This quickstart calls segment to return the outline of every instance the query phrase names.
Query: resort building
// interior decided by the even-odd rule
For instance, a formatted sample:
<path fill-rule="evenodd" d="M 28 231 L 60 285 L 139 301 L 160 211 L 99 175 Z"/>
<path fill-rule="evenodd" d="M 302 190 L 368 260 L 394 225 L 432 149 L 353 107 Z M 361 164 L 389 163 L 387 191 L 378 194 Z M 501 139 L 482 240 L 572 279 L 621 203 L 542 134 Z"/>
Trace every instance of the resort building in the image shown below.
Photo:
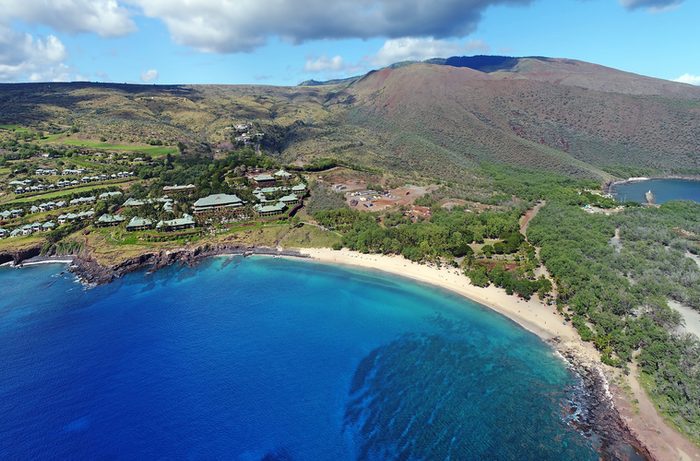
<path fill-rule="evenodd" d="M 83 197 L 70 200 L 70 205 L 80 205 L 85 204 L 92 203 L 96 201 L 96 197 L 94 196 L 91 196 L 87 197 Z"/>
<path fill-rule="evenodd" d="M 126 228 L 127 231 L 138 231 L 145 230 L 153 228 L 153 221 L 147 218 L 133 217 L 127 225 Z"/>
<path fill-rule="evenodd" d="M 286 208 L 286 204 L 279 202 L 273 205 L 267 205 L 257 204 L 254 208 L 258 215 L 262 217 L 278 215 L 282 214 Z"/>
<path fill-rule="evenodd" d="M 194 203 L 194 213 L 197 214 L 226 211 L 235 211 L 243 207 L 244 203 L 240 198 L 235 195 L 223 194 L 215 194 L 202 198 L 201 198 Z"/>
<path fill-rule="evenodd" d="M 120 224 L 125 221 L 125 218 L 120 215 L 116 215 L 104 214 L 97 219 L 96 225 L 99 227 L 115 226 Z"/>
<path fill-rule="evenodd" d="M 290 179 L 292 176 L 292 174 L 291 174 L 286 171 L 282 169 L 274 173 L 274 175 L 275 177 L 285 181 Z"/>
<path fill-rule="evenodd" d="M 289 194 L 279 199 L 279 202 L 283 203 L 288 206 L 290 206 L 295 205 L 300 203 L 300 198 L 295 194 Z"/>
<path fill-rule="evenodd" d="M 112 192 L 106 192 L 99 195 L 99 199 L 107 199 L 115 197 L 118 197 L 122 195 L 122 192 L 116 191 Z"/>
<path fill-rule="evenodd" d="M 296 194 L 303 196 L 306 194 L 306 188 L 307 190 L 306 184 L 302 183 L 296 185 L 291 187 L 291 191 Z"/>
<path fill-rule="evenodd" d="M 132 198 L 128 198 L 122 205 L 122 207 L 139 207 L 145 205 L 146 203 L 145 201 Z"/>
<path fill-rule="evenodd" d="M 169 186 L 163 186 L 163 192 L 168 193 L 188 193 L 192 192 L 196 190 L 196 186 L 192 184 L 184 185 L 176 185 Z"/>
<path fill-rule="evenodd" d="M 183 214 L 182 218 L 170 220 L 161 221 L 156 225 L 156 229 L 164 231 L 174 231 L 193 228 L 195 227 L 195 220 L 191 215 L 187 214 Z"/>
<path fill-rule="evenodd" d="M 272 176 L 268 174 L 261 174 L 253 177 L 253 179 L 256 183 L 258 186 L 263 187 L 270 186 L 275 184 L 275 177 Z"/>

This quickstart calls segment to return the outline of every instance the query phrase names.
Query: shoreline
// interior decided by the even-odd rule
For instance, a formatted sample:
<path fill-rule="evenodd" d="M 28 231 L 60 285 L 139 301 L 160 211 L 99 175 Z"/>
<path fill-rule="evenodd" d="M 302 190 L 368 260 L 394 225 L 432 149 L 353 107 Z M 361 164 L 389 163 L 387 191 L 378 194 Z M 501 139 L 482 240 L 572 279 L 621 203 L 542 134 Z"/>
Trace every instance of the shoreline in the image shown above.
<path fill-rule="evenodd" d="M 345 250 L 322 249 L 299 249 L 313 261 L 376 270 L 411 279 L 447 290 L 500 313 L 549 344 L 583 380 L 586 400 L 591 407 L 588 421 L 583 423 L 586 430 L 612 431 L 612 441 L 613 459 L 628 459 L 629 453 L 614 451 L 615 444 L 623 441 L 636 449 L 643 458 L 662 460 L 700 460 L 700 448 L 670 426 L 658 412 L 639 382 L 636 367 L 632 366 L 632 373 L 626 376 L 622 370 L 604 365 L 600 360 L 600 355 L 591 343 L 583 342 L 573 326 L 567 324 L 553 306 L 549 306 L 535 298 L 527 301 L 506 294 L 504 290 L 492 285 L 486 288 L 472 286 L 467 278 L 454 267 L 441 268 L 414 263 L 400 256 L 365 254 Z"/>
<path fill-rule="evenodd" d="M 696 175 L 670 175 L 666 176 L 656 176 L 635 178 L 631 178 L 615 181 L 611 181 L 604 183 L 602 189 L 604 193 L 613 193 L 613 188 L 618 185 L 629 184 L 652 181 L 653 180 L 674 180 L 693 181 L 700 182 L 700 176 Z"/>
<path fill-rule="evenodd" d="M 639 454 L 635 459 L 681 460 L 700 460 L 700 448 L 669 427 L 658 413 L 647 415 L 639 414 L 637 400 L 654 412 L 655 408 L 643 392 L 630 395 L 629 390 L 613 383 L 621 376 L 633 389 L 639 386 L 637 378 L 622 375 L 621 370 L 613 369 L 602 364 L 599 354 L 592 344 L 583 342 L 573 327 L 565 322 L 554 306 L 548 306 L 537 298 L 526 301 L 492 285 L 485 288 L 473 286 L 458 268 L 419 264 L 395 255 L 364 254 L 347 250 L 333 250 L 329 248 L 292 249 L 230 245 L 205 245 L 174 250 L 145 253 L 108 267 L 85 255 L 20 258 L 15 259 L 15 266 L 21 266 L 24 261 L 45 264 L 71 261 L 69 269 L 86 287 L 107 284 L 129 273 L 144 269 L 148 273 L 175 264 L 193 266 L 208 258 L 216 256 L 251 256 L 255 255 L 304 259 L 324 264 L 359 267 L 389 273 L 440 288 L 473 301 L 506 317 L 547 343 L 583 381 L 584 420 L 580 421 L 582 430 L 594 432 L 601 437 L 603 459 L 630 459 L 629 446 L 633 447 Z"/>

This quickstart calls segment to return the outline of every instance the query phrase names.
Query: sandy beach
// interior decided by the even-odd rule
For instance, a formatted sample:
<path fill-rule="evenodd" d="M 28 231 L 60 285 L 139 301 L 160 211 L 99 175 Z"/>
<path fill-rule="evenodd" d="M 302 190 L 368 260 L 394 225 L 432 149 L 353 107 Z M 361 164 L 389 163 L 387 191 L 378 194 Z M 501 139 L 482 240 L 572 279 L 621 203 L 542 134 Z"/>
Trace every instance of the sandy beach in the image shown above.
<path fill-rule="evenodd" d="M 574 354 L 580 362 L 588 362 L 601 371 L 609 382 L 625 382 L 624 386 L 610 384 L 612 400 L 629 429 L 642 441 L 655 459 L 664 461 L 691 460 L 700 460 L 700 448 L 688 440 L 665 422 L 639 384 L 637 368 L 633 366 L 630 374 L 626 376 L 620 370 L 609 367 L 600 362 L 600 355 L 591 343 L 583 342 L 573 327 L 565 322 L 554 306 L 548 306 L 535 297 L 528 301 L 506 294 L 505 290 L 492 286 L 485 288 L 473 286 L 459 269 L 448 267 L 441 268 L 412 262 L 400 256 L 388 255 L 364 254 L 343 249 L 338 251 L 325 248 L 312 249 L 299 249 L 300 253 L 320 262 L 369 268 L 398 275 L 441 287 L 484 305 L 504 315 L 545 340 L 556 344 L 558 350 Z"/>
<path fill-rule="evenodd" d="M 441 287 L 484 305 L 506 316 L 528 330 L 547 340 L 559 338 L 560 342 L 570 342 L 589 350 L 591 360 L 598 360 L 597 352 L 588 345 L 581 342 L 576 331 L 570 325 L 566 324 L 553 306 L 548 306 L 535 297 L 528 301 L 509 295 L 503 290 L 492 285 L 486 288 L 477 287 L 470 284 L 469 279 L 463 275 L 459 269 L 448 267 L 439 268 L 410 261 L 400 256 L 390 255 L 364 254 L 343 249 L 338 251 L 330 249 L 318 248 L 320 249 L 299 249 L 301 253 L 321 262 L 370 268 L 398 275 Z"/>

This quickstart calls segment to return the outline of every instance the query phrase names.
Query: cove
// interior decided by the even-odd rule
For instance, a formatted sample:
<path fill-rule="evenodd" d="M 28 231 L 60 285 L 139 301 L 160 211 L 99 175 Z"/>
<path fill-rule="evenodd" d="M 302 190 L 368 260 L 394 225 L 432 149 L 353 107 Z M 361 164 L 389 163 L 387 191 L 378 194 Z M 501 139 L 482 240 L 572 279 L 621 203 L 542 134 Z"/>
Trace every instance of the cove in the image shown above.
<path fill-rule="evenodd" d="M 477 304 L 438 289 L 388 275 L 289 259 L 215 257 L 193 268 L 175 266 L 150 274 L 136 272 L 108 285 L 85 289 L 59 266 L 49 265 L 18 269 L 0 268 L 0 351 L 4 368 L 0 376 L 0 457 L 6 459 L 206 459 L 273 460 L 414 459 L 598 459 L 596 440 L 577 432 L 566 409 L 580 381 L 545 343 L 505 318 Z"/>
<path fill-rule="evenodd" d="M 619 201 L 632 201 L 640 203 L 646 203 L 645 193 L 650 190 L 654 195 L 656 204 L 661 204 L 671 200 L 691 200 L 700 203 L 700 181 L 695 180 L 673 179 L 650 179 L 650 180 L 627 182 L 613 185 L 611 191 Z"/>

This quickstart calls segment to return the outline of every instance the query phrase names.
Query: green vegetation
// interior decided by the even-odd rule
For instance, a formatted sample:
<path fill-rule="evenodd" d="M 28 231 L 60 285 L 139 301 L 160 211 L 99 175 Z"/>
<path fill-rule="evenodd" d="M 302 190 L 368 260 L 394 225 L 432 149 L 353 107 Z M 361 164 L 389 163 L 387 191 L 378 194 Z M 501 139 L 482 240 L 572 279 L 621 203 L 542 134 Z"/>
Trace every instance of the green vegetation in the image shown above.
<path fill-rule="evenodd" d="M 112 183 L 99 185 L 90 185 L 79 187 L 66 189 L 32 196 L 25 196 L 11 200 L 2 204 L 4 205 L 19 204 L 48 200 L 76 195 L 84 195 L 87 193 L 101 191 L 103 192 L 107 189 L 114 189 L 115 184 L 119 184 L 118 180 Z M 124 180 L 120 182 L 127 182 L 130 180 Z"/>
<path fill-rule="evenodd" d="M 700 204 L 672 202 L 657 208 L 633 208 L 616 216 L 590 215 L 567 203 L 554 201 L 547 204 L 531 223 L 528 233 L 531 242 L 541 247 L 541 258 L 557 283 L 559 304 L 568 306 L 573 323 L 584 340 L 592 341 L 601 352 L 606 363 L 621 367 L 636 356 L 642 370 L 649 378 L 649 391 L 665 415 L 696 440 L 700 440 L 700 344 L 695 337 L 679 335 L 675 332 L 681 317 L 667 305 L 667 299 L 674 299 L 700 310 L 700 270 L 694 262 L 684 256 L 685 250 L 697 251 L 699 246 L 688 237 L 700 233 Z M 617 225 L 621 228 L 622 245 L 619 251 L 609 243 Z"/>
<path fill-rule="evenodd" d="M 155 145 L 123 144 L 117 144 L 101 141 L 81 139 L 69 137 L 63 137 L 62 134 L 47 138 L 46 142 L 59 143 L 68 146 L 82 147 L 99 150 L 112 151 L 121 151 L 145 154 L 155 157 L 162 157 L 168 155 L 175 155 L 179 153 L 178 147 L 171 147 Z"/>

